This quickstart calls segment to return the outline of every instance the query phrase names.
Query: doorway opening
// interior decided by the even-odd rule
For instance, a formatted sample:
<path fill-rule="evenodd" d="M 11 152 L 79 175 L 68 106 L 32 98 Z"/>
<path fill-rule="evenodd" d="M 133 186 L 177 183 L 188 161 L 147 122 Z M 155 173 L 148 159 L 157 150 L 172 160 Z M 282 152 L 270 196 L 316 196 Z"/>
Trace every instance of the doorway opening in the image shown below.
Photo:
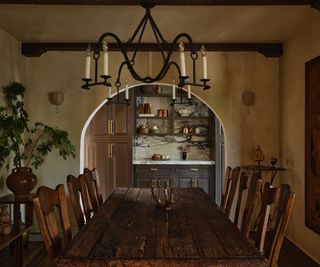
<path fill-rule="evenodd" d="M 192 98 L 192 104 L 186 104 L 170 105 L 172 88 L 170 84 L 161 84 L 153 85 L 138 84 L 130 87 L 130 106 L 113 104 L 106 105 L 107 100 L 103 101 L 89 117 L 83 128 L 81 136 L 80 161 L 80 172 L 84 167 L 97 168 L 101 177 L 106 177 L 102 183 L 102 190 L 104 197 L 108 196 L 115 187 L 121 187 L 136 186 L 140 187 L 151 186 L 155 183 L 168 182 L 173 187 L 183 187 L 196 186 L 203 187 L 214 199 L 216 203 L 220 203 L 225 159 L 224 144 L 224 133 L 222 124 L 212 109 L 205 101 L 193 93 Z M 181 152 L 178 148 L 189 150 L 188 159 L 184 161 L 180 156 Z M 124 88 L 120 92 L 120 99 L 124 98 Z"/>

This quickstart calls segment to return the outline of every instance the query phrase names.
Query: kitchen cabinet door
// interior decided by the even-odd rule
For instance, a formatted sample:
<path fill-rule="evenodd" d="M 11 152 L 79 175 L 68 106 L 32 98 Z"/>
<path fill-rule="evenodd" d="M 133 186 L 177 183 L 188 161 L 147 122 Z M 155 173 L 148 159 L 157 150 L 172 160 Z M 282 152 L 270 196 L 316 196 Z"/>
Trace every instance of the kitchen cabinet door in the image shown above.
<path fill-rule="evenodd" d="M 132 155 L 130 147 L 132 143 L 126 140 L 121 141 L 109 141 L 93 141 L 92 150 L 93 148 L 93 164 L 98 170 L 100 175 L 101 185 L 101 189 L 104 199 L 117 187 L 132 187 Z"/>
<path fill-rule="evenodd" d="M 132 105 L 116 104 L 104 104 L 98 111 L 95 115 L 92 122 L 93 124 L 93 137 L 124 137 L 132 135 Z M 122 92 L 119 96 L 120 101 L 124 101 L 124 95 Z"/>

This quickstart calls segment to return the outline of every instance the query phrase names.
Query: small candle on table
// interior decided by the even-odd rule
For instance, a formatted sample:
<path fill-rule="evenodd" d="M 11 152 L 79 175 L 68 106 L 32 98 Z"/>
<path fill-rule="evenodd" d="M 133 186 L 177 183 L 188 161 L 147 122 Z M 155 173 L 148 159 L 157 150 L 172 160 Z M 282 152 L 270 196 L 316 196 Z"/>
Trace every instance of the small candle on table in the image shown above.
<path fill-rule="evenodd" d="M 191 99 L 191 86 L 189 85 L 187 85 L 187 91 L 188 99 Z"/>

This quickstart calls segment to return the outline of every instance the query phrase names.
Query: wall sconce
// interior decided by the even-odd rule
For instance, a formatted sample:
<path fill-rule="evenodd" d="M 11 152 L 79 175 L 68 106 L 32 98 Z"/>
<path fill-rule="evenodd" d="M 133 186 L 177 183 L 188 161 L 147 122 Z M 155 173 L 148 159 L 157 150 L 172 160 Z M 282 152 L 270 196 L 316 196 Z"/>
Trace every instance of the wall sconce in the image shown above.
<path fill-rule="evenodd" d="M 56 105 L 56 113 L 60 113 L 58 111 L 58 106 L 63 104 L 64 100 L 64 92 L 60 91 L 56 91 L 52 92 L 49 92 L 48 95 L 49 100 L 51 104 Z"/>
<path fill-rule="evenodd" d="M 248 106 L 248 115 L 249 113 L 249 107 L 254 104 L 255 97 L 255 93 L 253 92 L 243 92 L 242 95 L 242 101 L 244 105 Z"/>

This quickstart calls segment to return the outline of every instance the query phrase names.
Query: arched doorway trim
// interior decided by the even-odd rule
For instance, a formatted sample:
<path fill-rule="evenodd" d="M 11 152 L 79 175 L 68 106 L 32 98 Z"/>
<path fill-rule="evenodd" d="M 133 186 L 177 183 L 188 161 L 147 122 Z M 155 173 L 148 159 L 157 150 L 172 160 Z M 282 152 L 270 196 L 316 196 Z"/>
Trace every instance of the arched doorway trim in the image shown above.
<path fill-rule="evenodd" d="M 98 111 L 108 100 L 104 99 L 90 115 L 86 121 L 82 129 L 80 143 L 80 173 L 83 171 L 84 165 L 85 136 L 86 131 L 92 119 Z M 192 92 L 192 95 L 198 99 L 208 107 L 215 115 L 218 120 L 219 120 L 224 132 L 225 133 L 223 124 L 220 118 L 210 105 L 204 100 L 196 94 Z M 129 90 L 138 86 L 144 85 L 146 84 L 141 83 L 140 84 L 136 84 L 131 86 L 129 86 Z M 155 83 L 157 84 L 167 86 L 171 86 L 171 84 L 165 83 Z M 125 88 L 123 88 L 119 90 L 120 93 L 125 91 Z M 112 96 L 112 97 L 116 96 L 116 91 Z"/>

